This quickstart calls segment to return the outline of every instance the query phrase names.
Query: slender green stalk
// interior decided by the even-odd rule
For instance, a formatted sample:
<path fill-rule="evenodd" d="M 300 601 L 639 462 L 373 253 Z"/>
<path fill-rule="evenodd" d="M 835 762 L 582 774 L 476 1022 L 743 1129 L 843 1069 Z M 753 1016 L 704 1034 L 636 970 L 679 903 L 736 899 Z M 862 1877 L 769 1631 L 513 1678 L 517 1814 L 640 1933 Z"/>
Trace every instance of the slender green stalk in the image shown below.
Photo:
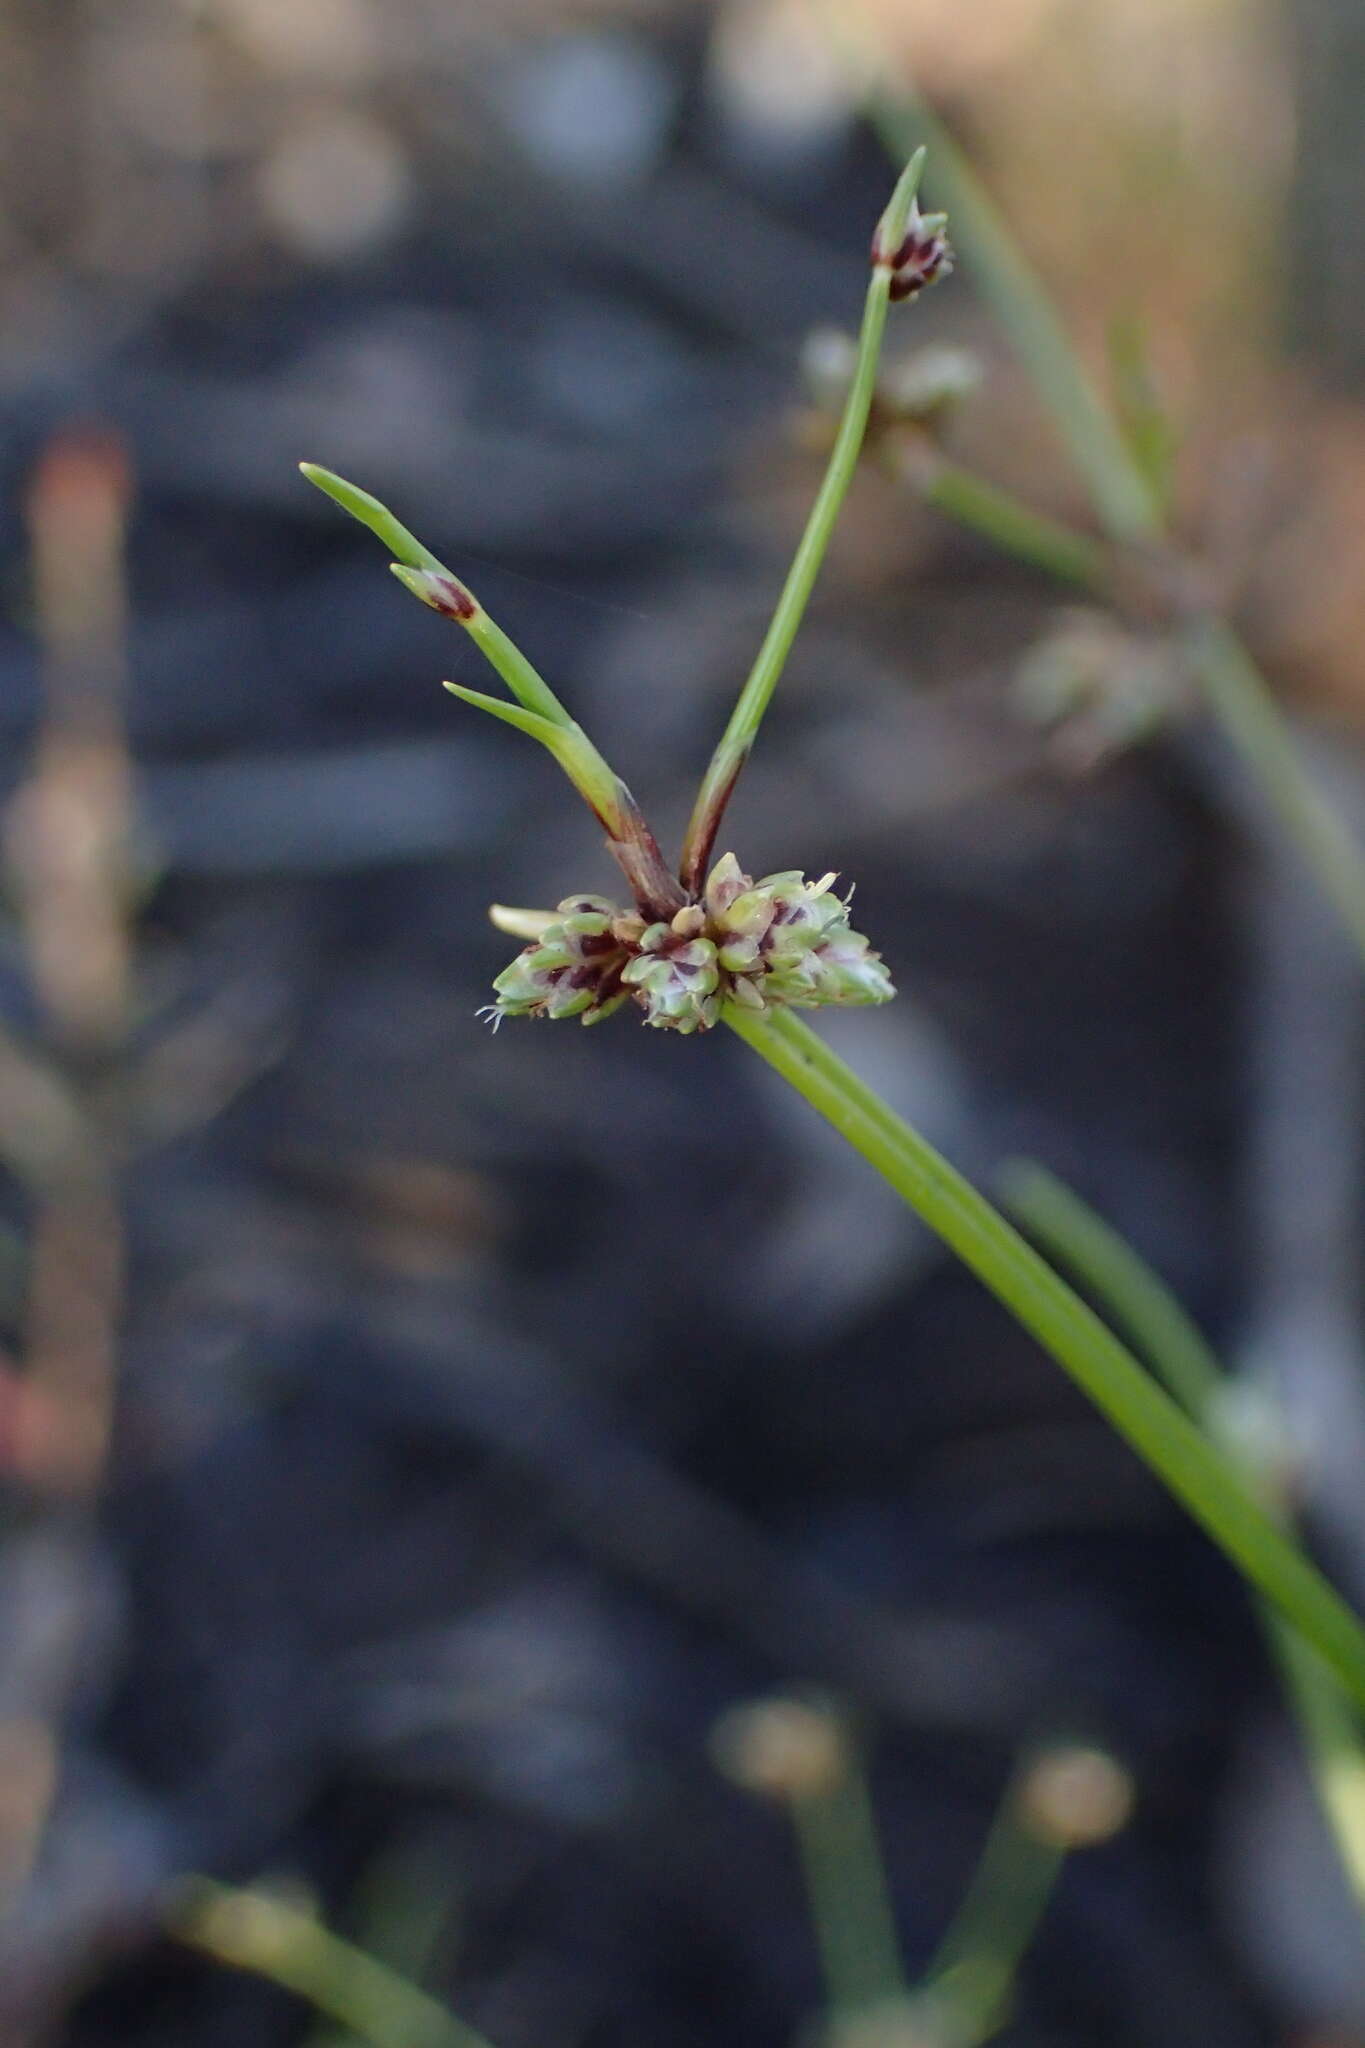
<path fill-rule="evenodd" d="M 908 1995 L 867 1784 L 861 1770 L 850 1760 L 834 1785 L 791 1800 L 790 1809 L 808 1892 L 812 1922 L 819 1945 L 829 2010 L 840 2018 Z"/>
<path fill-rule="evenodd" d="M 1204 1421 L 1225 1377 L 1221 1363 L 1179 1300 L 1121 1236 L 1062 1181 L 1032 1160 L 1011 1160 L 1001 1168 L 996 1181 L 1003 1204 L 1054 1263 L 1067 1269 L 1089 1288 L 1120 1331 L 1158 1372 L 1170 1393 L 1195 1420 Z"/>
<path fill-rule="evenodd" d="M 955 141 L 919 97 L 904 93 L 894 103 L 882 97 L 873 101 L 869 116 L 891 151 L 900 158 L 916 143 L 930 147 L 934 191 L 951 218 L 954 242 L 1049 409 L 1112 539 L 1136 543 L 1156 537 L 1161 522 L 1155 497 L 1081 364 L 1043 287 L 1028 264 L 1004 218 Z"/>
<path fill-rule="evenodd" d="M 453 602 L 448 588 L 454 580 L 448 571 L 439 579 L 398 562 L 389 566 L 396 579 L 422 602 L 446 616 L 455 618 L 521 704 L 554 724 L 569 727 L 573 722 L 569 713 L 528 658 L 461 582 Z M 458 601 L 461 595 L 468 600 L 467 604 Z"/>
<path fill-rule="evenodd" d="M 1064 1183 L 1033 1161 L 1010 1162 L 1000 1175 L 1003 1201 L 1048 1253 L 1087 1285 L 1196 1421 L 1216 1425 L 1215 1403 L 1226 1377 L 1220 1362 L 1179 1301 L 1131 1247 Z M 1262 1606 L 1263 1624 L 1301 1733 L 1315 1791 L 1355 1898 L 1365 1908 L 1365 1750 L 1357 1720 L 1333 1673 L 1306 1641 L 1273 1610 Z M 1247 1482 L 1254 1486 L 1258 1475 L 1248 1470 Z"/>
<path fill-rule="evenodd" d="M 1012 1785 L 997 1812 L 969 1888 L 925 1976 L 925 1992 L 948 2007 L 954 2041 L 983 2042 L 1002 2023 L 1016 1975 L 1051 1899 L 1067 1854 L 1060 1845 L 1043 1839 L 1020 1823 Z"/>
<path fill-rule="evenodd" d="M 311 1914 L 264 1891 L 230 1887 L 200 1876 L 183 1881 L 169 1910 L 166 1923 L 175 1937 L 227 1966 L 257 1974 L 302 1998 L 376 2048 L 491 2048 L 485 2037 L 453 2016 L 441 2004 L 380 1961 L 322 1926 Z"/>
<path fill-rule="evenodd" d="M 1260 671 L 1230 627 L 1215 615 L 1200 613 L 1181 628 L 1188 660 L 1203 686 L 1212 709 L 1280 825 L 1339 912 L 1359 950 L 1365 957 L 1365 851 L 1304 765 L 1291 731 Z M 1102 545 L 1033 509 L 967 469 L 938 458 L 915 456 L 905 463 L 904 472 L 926 502 L 997 544 L 1002 550 L 1100 597 L 1110 594 L 1113 567 Z"/>
<path fill-rule="evenodd" d="M 1322 793 L 1304 764 L 1263 676 L 1226 622 L 1207 614 L 1191 621 L 1184 632 L 1187 651 L 1216 715 L 1287 834 L 1344 920 L 1361 954 L 1365 957 L 1365 853 L 1333 804 Z"/>
<path fill-rule="evenodd" d="M 377 536 L 396 560 L 391 566 L 399 581 L 423 602 L 461 624 L 526 710 L 559 725 L 572 724 L 569 713 L 529 660 L 492 619 L 462 581 L 432 554 L 375 496 L 321 466 L 306 461 L 298 466 L 306 479 Z"/>
<path fill-rule="evenodd" d="M 1107 549 L 1098 541 L 1036 510 L 1005 490 L 935 452 L 915 451 L 898 465 L 902 474 L 913 482 L 924 502 L 996 544 L 1001 550 L 1098 596 L 1107 593 L 1112 576 Z"/>
<path fill-rule="evenodd" d="M 415 1848 L 409 1841 L 382 1852 L 361 1876 L 349 1902 L 353 1944 L 410 1983 L 420 1986 L 429 1979 L 458 1922 L 460 1896 L 448 1856 L 429 1844 Z M 298 2048 L 357 2048 L 355 2032 L 326 2015 L 315 2013 L 315 2023 L 303 2036 Z"/>
<path fill-rule="evenodd" d="M 623 803 L 630 803 L 629 793 L 577 723 L 569 719 L 553 721 L 514 704 L 449 680 L 442 686 L 454 696 L 537 740 L 550 752 L 602 822 L 611 830 L 619 821 Z"/>
<path fill-rule="evenodd" d="M 1139 316 L 1123 315 L 1110 322 L 1108 354 L 1113 401 L 1125 444 L 1151 492 L 1163 524 L 1168 518 L 1173 497 L 1178 434 L 1153 372 L 1145 323 Z"/>
<path fill-rule="evenodd" d="M 783 1010 L 757 1015 L 729 1005 L 724 1014 L 728 1026 L 773 1067 L 862 1154 L 1049 1352 L 1241 1571 L 1312 1642 L 1359 1700 L 1365 1703 L 1365 1628 L 1312 1564 L 1254 1500 L 1229 1464 L 1113 1334 L 1005 1219 L 919 1135 L 899 1118 L 799 1019 Z"/>
<path fill-rule="evenodd" d="M 373 495 L 320 465 L 309 462 L 299 462 L 299 468 L 304 477 L 377 536 L 388 552 L 400 562 L 418 570 L 447 578 L 453 573 Z"/>
<path fill-rule="evenodd" d="M 877 368 L 889 307 L 893 272 L 888 262 L 876 261 L 868 286 L 854 373 L 827 468 L 759 653 L 704 777 L 686 832 L 681 871 L 685 887 L 695 896 L 705 878 L 722 812 L 749 752 L 800 625 L 839 514 L 857 466 L 875 390 Z M 873 243 L 891 249 L 902 239 L 923 169 L 924 150 L 916 150 L 901 178 Z"/>
<path fill-rule="evenodd" d="M 462 626 L 509 688 L 514 704 L 450 681 L 444 685 L 451 694 L 537 740 L 548 749 L 606 829 L 609 847 L 628 879 L 639 906 L 654 918 L 669 918 L 685 901 L 628 786 L 616 775 L 519 647 L 489 616 L 470 590 L 371 494 L 316 464 L 300 464 L 303 475 L 401 557 L 389 566 L 401 584 L 431 608 Z"/>
<path fill-rule="evenodd" d="M 1334 1675 L 1296 1629 L 1271 1610 L 1263 1609 L 1263 1623 L 1300 1731 L 1315 1792 L 1357 1907 L 1365 1914 L 1365 1750 L 1358 1721 Z"/>

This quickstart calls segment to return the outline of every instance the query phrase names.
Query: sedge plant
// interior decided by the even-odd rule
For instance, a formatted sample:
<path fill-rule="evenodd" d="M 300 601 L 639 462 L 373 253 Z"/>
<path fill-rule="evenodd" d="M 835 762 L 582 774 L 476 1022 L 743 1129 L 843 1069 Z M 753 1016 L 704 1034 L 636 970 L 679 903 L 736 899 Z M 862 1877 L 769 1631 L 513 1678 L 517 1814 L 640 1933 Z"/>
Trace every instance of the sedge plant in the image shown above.
<path fill-rule="evenodd" d="M 386 543 L 403 585 L 471 635 L 511 694 L 502 698 L 448 683 L 453 694 L 537 739 L 554 756 L 596 815 L 632 896 L 625 906 L 592 892 L 567 895 L 554 910 L 493 910 L 494 923 L 526 943 L 495 983 L 491 1019 L 526 1016 L 595 1022 L 631 1003 L 650 1025 L 691 1037 L 723 1024 L 778 1073 L 864 1157 L 1057 1361 L 1248 1580 L 1365 1704 L 1365 1627 L 1248 1485 L 1243 1474 L 1006 1218 L 856 1075 L 800 1017 L 800 1010 L 882 1003 L 894 995 L 889 973 L 825 875 L 810 881 L 796 868 L 753 881 L 732 852 L 713 857 L 724 814 L 800 624 L 866 433 L 888 310 L 946 274 L 951 262 L 943 215 L 921 213 L 917 196 L 925 157 L 920 148 L 904 171 L 872 238 L 871 269 L 853 373 L 827 470 L 762 646 L 701 786 L 677 871 L 670 869 L 634 797 L 536 670 L 457 577 L 367 492 L 312 464 L 303 473 Z"/>

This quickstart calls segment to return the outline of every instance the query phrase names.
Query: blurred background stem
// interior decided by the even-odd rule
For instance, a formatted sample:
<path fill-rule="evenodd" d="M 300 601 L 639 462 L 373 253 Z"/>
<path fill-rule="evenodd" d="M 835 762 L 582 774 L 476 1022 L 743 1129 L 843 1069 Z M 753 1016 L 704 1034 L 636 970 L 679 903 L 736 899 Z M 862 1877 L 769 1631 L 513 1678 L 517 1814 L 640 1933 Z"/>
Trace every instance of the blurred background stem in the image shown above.
<path fill-rule="evenodd" d="M 1185 643 L 1192 663 L 1217 717 L 1283 827 L 1340 915 L 1361 954 L 1365 959 L 1365 855 L 1338 811 L 1323 795 L 1303 764 L 1268 684 L 1233 629 L 1214 614 L 1193 617 L 1185 629 Z"/>
<path fill-rule="evenodd" d="M 177 1939 L 229 1967 L 254 1973 L 299 1996 L 374 2048 L 491 2048 L 485 2037 L 450 2014 L 439 2002 L 373 1956 L 328 1929 L 305 1907 L 262 1889 L 235 1888 L 200 1876 L 183 1881 L 167 1911 L 167 1925 Z"/>
<path fill-rule="evenodd" d="M 43 1016 L 47 1055 L 62 1080 L 72 1109 L 31 1188 L 35 1203 L 24 1332 L 25 1398 L 17 1461 L 31 1482 L 88 1506 L 103 1471 L 110 1417 L 122 1263 L 111 1141 L 97 1098 L 127 1030 L 131 963 L 128 924 L 131 830 L 130 774 L 123 723 L 125 616 L 123 544 L 129 486 L 123 451 L 108 437 L 72 434 L 54 441 L 39 466 L 28 500 L 35 612 L 44 654 L 44 709 L 31 774 L 5 818 L 6 871 L 18 905 L 26 954 Z"/>
<path fill-rule="evenodd" d="M 1126 1334 L 1184 1408 L 1205 1428 L 1218 1431 L 1218 1400 L 1229 1384 L 1223 1368 L 1183 1306 L 1140 1256 L 1072 1190 L 1043 1167 L 1031 1161 L 1012 1161 L 1001 1173 L 1001 1191 L 1007 1207 L 1045 1251 L 1091 1292 L 1103 1311 Z M 1275 1610 L 1262 1606 L 1262 1622 L 1300 1733 L 1314 1789 L 1355 1902 L 1365 1914 L 1365 1750 L 1356 1713 L 1316 1651 Z M 1246 1482 L 1266 1493 L 1268 1476 L 1243 1454 Z M 1235 1457 L 1237 1445 L 1225 1430 L 1217 1440 Z"/>
<path fill-rule="evenodd" d="M 1108 592 L 1110 566 L 1105 547 L 1093 538 L 1040 512 L 997 485 L 927 447 L 913 446 L 897 455 L 895 473 L 912 485 L 927 504 L 988 540 L 1007 553 L 1096 595 Z"/>
<path fill-rule="evenodd" d="M 949 214 L 953 242 L 1049 409 L 1076 466 L 1086 483 L 1103 526 L 1114 540 L 1125 543 L 1149 542 L 1160 535 L 1160 519 L 1156 502 L 1108 410 L 1081 363 L 1044 288 L 1027 261 L 1007 221 L 951 135 L 920 98 L 899 87 L 894 99 L 874 93 L 868 115 L 892 155 L 903 157 L 911 147 L 928 144 L 932 167 L 929 181 L 936 200 Z"/>
<path fill-rule="evenodd" d="M 30 771 L 3 819 L 4 875 L 14 901 L 40 1025 L 36 1044 L 0 1043 L 0 1143 L 30 1210 L 19 1316 L 19 1350 L 10 1381 L 7 1463 L 21 1490 L 25 1535 L 14 1556 L 46 1557 L 73 1597 L 89 1574 L 92 1516 L 107 1461 L 125 1275 L 115 1145 L 100 1093 L 122 1048 L 129 1017 L 130 948 L 127 922 L 132 799 L 123 718 L 125 639 L 124 539 L 130 483 L 121 446 L 102 434 L 58 434 L 40 460 L 27 500 L 34 615 L 43 658 L 40 718 Z M 60 1733 L 79 1656 L 75 1641 L 42 1640 L 51 1624 L 35 1613 L 5 1643 L 12 1681 L 0 1732 L 0 1907 L 11 1908 L 34 1870 L 57 1790 Z M 78 1629 L 78 1597 L 56 1630 Z"/>
<path fill-rule="evenodd" d="M 1014 1980 L 1050 1901 L 1065 1860 L 1065 1847 L 1025 1825 L 1020 1813 L 1017 1780 L 1009 1785 L 994 1819 L 970 1886 L 926 1973 L 926 1989 L 934 2001 L 945 2006 L 953 2042 L 980 2042 L 989 2037 L 1005 2017 Z"/>
<path fill-rule="evenodd" d="M 866 1777 L 855 1758 L 845 1753 L 843 1768 L 833 1781 L 790 1799 L 790 1809 L 809 1897 L 812 1922 L 819 1945 L 829 2010 L 837 2018 L 905 1997 L 907 1989 Z"/>
<path fill-rule="evenodd" d="M 948 211 L 954 243 L 1037 389 L 1088 489 L 1100 524 L 1114 544 L 1147 552 L 1167 542 L 1161 506 L 1142 461 L 1111 415 L 1006 219 L 951 136 L 918 95 L 901 85 L 894 98 L 875 90 L 869 98 L 869 118 L 895 158 L 926 143 L 930 151 L 928 178 L 936 201 Z M 1255 662 L 1227 622 L 1181 595 L 1177 573 L 1173 595 L 1178 612 L 1189 612 L 1184 634 L 1187 653 L 1215 716 L 1281 827 L 1316 876 L 1365 961 L 1365 854 L 1304 768 L 1288 725 Z M 1088 563 L 1035 515 L 1024 517 L 1006 494 L 947 468 L 927 476 L 929 501 L 1016 554 L 1070 581 L 1090 584 Z M 851 42 L 847 27 L 831 29 L 845 47 Z M 886 74 L 859 52 L 872 77 Z"/>

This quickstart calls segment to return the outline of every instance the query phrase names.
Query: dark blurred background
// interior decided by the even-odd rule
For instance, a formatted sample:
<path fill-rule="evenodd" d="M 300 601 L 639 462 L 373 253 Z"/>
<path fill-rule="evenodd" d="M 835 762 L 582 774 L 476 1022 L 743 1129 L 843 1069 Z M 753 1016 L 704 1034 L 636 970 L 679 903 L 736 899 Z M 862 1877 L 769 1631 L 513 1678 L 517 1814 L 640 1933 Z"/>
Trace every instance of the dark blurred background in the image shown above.
<path fill-rule="evenodd" d="M 306 456 L 372 488 L 469 581 L 621 767 L 670 844 L 755 646 L 820 470 L 797 367 L 811 329 L 857 321 L 868 237 L 892 175 L 818 9 L 780 0 L 0 0 L 0 772 L 6 809 L 0 1063 L 0 1454 L 0 2039 L 207 2048 L 322 2040 L 300 2004 L 167 1940 L 161 1904 L 178 1875 L 288 1879 L 357 1940 L 409 1963 L 501 2048 L 776 2048 L 819 2008 L 817 1955 L 785 1822 L 716 1770 L 710 1731 L 737 1701 L 814 1684 L 858 1720 L 907 1964 L 922 1969 L 964 1889 L 1014 1759 L 1039 1738 L 1102 1744 L 1133 1774 L 1133 1822 L 1063 1873 L 1003 2039 L 1034 2048 L 1344 2044 L 1365 2039 L 1365 1958 L 1240 1586 L 1066 1383 L 862 1166 L 726 1038 L 476 1023 L 507 953 L 484 910 L 614 886 L 593 825 L 545 756 L 442 695 L 442 675 L 482 685 L 476 649 L 393 586 L 380 551 L 296 474 Z M 865 473 L 724 837 L 751 871 L 839 869 L 903 993 L 892 1009 L 830 1020 L 834 1044 L 978 1179 L 1021 1152 L 1064 1172 L 1147 1255 L 1293 1431 L 1319 1548 L 1348 1591 L 1365 1596 L 1358 1234 L 1362 1058 L 1358 970 L 1200 722 L 1180 708 L 1132 746 L 1084 709 L 1058 731 L 1027 715 L 1020 664 L 1063 626 L 1056 591 Z M 1180 529 L 1211 563 L 1336 795 L 1358 818 L 1365 442 L 1361 195 L 1365 25 L 1350 0 L 875 0 L 840 11 L 964 138 L 1097 366 L 1110 319 L 1139 315 L 1180 437 Z M 982 379 L 951 430 L 961 456 L 1060 515 L 1086 518 L 1077 483 L 967 270 L 895 319 L 892 354 L 944 342 L 976 352 Z"/>

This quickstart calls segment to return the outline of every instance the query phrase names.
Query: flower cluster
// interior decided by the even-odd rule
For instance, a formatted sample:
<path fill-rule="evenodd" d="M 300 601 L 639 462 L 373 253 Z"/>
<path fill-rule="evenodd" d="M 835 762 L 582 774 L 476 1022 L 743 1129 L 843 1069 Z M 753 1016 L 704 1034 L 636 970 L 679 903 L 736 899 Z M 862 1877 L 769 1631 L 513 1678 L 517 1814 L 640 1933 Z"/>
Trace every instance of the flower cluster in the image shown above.
<path fill-rule="evenodd" d="M 537 934 L 493 984 L 498 1001 L 489 1010 L 496 1024 L 504 1016 L 578 1017 L 592 1024 L 632 997 L 649 1024 L 687 1034 L 711 1028 L 727 1000 L 756 1012 L 783 1005 L 802 1008 L 883 1003 L 895 993 L 882 959 L 849 924 L 847 900 L 832 893 L 833 873 L 808 883 L 799 871 L 787 871 L 753 882 L 729 853 L 713 867 L 700 901 L 686 904 L 668 921 L 649 922 L 637 911 L 624 911 L 599 896 L 576 896 L 522 922 Z"/>
<path fill-rule="evenodd" d="M 911 210 L 904 236 L 894 249 L 883 247 L 880 230 L 873 244 L 873 261 L 892 271 L 889 296 L 893 303 L 916 296 L 927 286 L 947 277 L 953 269 L 954 254 L 946 233 L 947 216 L 942 213 L 921 214 L 915 204 Z"/>

